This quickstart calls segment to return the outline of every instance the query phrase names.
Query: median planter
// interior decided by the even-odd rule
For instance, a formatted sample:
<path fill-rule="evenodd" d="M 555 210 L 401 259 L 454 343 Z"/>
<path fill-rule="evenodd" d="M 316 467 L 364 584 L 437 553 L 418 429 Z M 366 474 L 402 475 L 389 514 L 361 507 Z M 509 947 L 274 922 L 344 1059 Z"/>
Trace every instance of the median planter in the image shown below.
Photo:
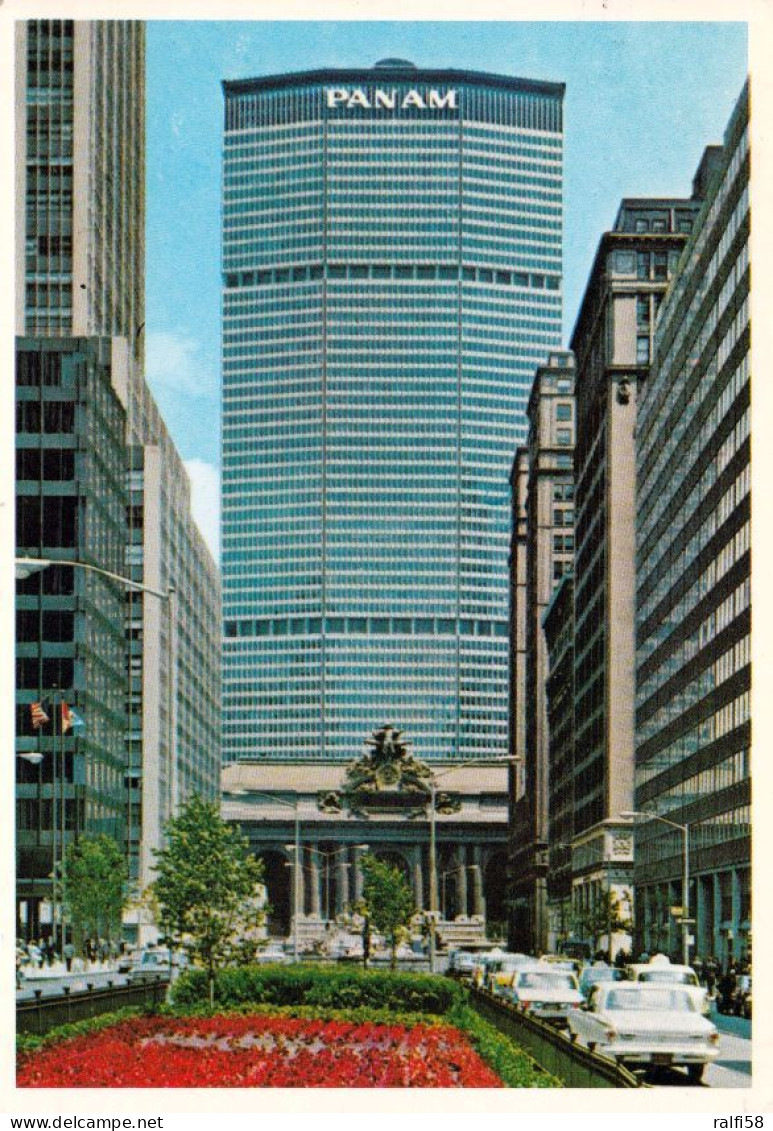
<path fill-rule="evenodd" d="M 465 1035 L 452 1026 L 419 1024 L 412 1026 L 265 1016 L 215 1016 L 207 1018 L 142 1017 L 20 1057 L 16 1086 L 54 1088 L 182 1087 L 383 1088 L 400 1087 L 443 1088 L 501 1088 L 504 1083 L 475 1051 Z"/>

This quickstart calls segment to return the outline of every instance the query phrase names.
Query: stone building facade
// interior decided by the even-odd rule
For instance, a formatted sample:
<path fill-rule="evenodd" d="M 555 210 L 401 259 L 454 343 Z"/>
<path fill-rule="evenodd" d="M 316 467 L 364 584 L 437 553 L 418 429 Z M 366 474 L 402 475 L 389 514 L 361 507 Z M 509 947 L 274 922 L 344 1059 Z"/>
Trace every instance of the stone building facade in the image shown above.
<path fill-rule="evenodd" d="M 306 939 L 318 938 L 362 896 L 361 856 L 367 851 L 398 866 L 411 886 L 417 911 L 430 910 L 429 812 L 386 801 L 363 816 L 327 812 L 320 802 L 343 786 L 346 766 L 317 763 L 241 763 L 229 763 L 223 770 L 223 818 L 239 825 L 255 854 L 264 860 L 269 902 L 273 909 L 269 932 L 281 936 L 291 935 L 294 906 L 294 845 L 297 819 L 302 862 L 299 934 Z M 507 837 L 507 766 L 455 769 L 446 763 L 437 775 L 445 793 L 459 803 L 458 811 L 436 815 L 438 932 L 444 944 L 483 944 L 488 930 L 500 936 L 505 914 L 505 872 Z"/>

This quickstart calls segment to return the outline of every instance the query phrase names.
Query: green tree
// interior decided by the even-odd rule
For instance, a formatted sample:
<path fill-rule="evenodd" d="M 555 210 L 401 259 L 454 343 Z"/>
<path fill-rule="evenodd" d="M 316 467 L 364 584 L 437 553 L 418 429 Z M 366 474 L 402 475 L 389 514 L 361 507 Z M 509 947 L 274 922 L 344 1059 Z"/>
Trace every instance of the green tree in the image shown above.
<path fill-rule="evenodd" d="M 410 921 L 415 912 L 412 892 L 401 871 L 396 867 L 371 855 L 367 855 L 362 858 L 363 884 L 363 899 L 369 924 L 384 935 L 391 948 L 390 967 L 395 970 L 397 963 L 397 948 L 401 940 L 407 934 Z"/>
<path fill-rule="evenodd" d="M 571 921 L 572 930 L 578 937 L 591 942 L 592 952 L 596 953 L 598 941 L 601 936 L 607 936 L 607 949 L 611 952 L 611 934 L 620 931 L 630 931 L 632 922 L 625 916 L 620 900 L 610 891 L 605 891 L 588 908 L 576 911 L 573 915 Z"/>
<path fill-rule="evenodd" d="M 254 955 L 257 943 L 256 931 L 264 919 L 263 863 L 250 854 L 247 840 L 238 829 L 222 820 L 216 803 L 193 796 L 175 817 L 166 822 L 166 847 L 155 851 L 157 876 L 150 888 L 158 904 L 162 928 L 169 939 L 183 947 L 193 960 L 206 969 L 209 983 L 210 1003 L 214 1004 L 214 983 L 217 970 L 230 962 L 242 960 L 249 945 Z"/>
<path fill-rule="evenodd" d="M 117 843 L 105 834 L 83 837 L 78 842 L 68 845 L 57 878 L 64 910 L 70 920 L 79 949 L 84 936 L 112 938 L 120 929 L 122 913 L 128 901 L 128 871 L 126 861 Z"/>

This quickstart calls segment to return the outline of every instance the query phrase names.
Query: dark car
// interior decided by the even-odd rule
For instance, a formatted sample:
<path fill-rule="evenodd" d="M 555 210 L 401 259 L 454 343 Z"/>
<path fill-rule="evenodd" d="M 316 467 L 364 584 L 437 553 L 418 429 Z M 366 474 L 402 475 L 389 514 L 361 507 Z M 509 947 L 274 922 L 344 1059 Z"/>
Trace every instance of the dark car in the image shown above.
<path fill-rule="evenodd" d="M 592 987 L 600 983 L 621 981 L 625 980 L 625 974 L 621 969 L 604 964 L 585 965 L 581 970 L 579 976 L 579 985 L 581 993 L 587 999 Z"/>

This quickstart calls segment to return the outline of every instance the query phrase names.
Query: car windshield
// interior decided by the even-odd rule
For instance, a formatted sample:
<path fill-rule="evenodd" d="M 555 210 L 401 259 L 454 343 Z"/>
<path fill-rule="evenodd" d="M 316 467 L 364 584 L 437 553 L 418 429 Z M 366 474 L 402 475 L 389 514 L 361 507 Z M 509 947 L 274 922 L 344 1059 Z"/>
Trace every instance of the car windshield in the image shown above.
<path fill-rule="evenodd" d="M 665 988 L 653 991 L 641 991 L 634 987 L 626 988 L 621 987 L 609 992 L 605 1002 L 607 1010 L 647 1011 L 695 1012 L 695 1006 L 690 995 L 682 990 Z"/>
<path fill-rule="evenodd" d="M 689 971 L 681 971 L 666 968 L 649 971 L 644 971 L 640 973 L 639 980 L 643 982 L 656 983 L 664 983 L 686 985 L 698 985 L 697 975 Z"/>
<path fill-rule="evenodd" d="M 572 974 L 557 972 L 529 972 L 521 975 L 519 982 L 519 988 L 556 990 L 561 989 L 572 990 L 576 988 Z"/>

